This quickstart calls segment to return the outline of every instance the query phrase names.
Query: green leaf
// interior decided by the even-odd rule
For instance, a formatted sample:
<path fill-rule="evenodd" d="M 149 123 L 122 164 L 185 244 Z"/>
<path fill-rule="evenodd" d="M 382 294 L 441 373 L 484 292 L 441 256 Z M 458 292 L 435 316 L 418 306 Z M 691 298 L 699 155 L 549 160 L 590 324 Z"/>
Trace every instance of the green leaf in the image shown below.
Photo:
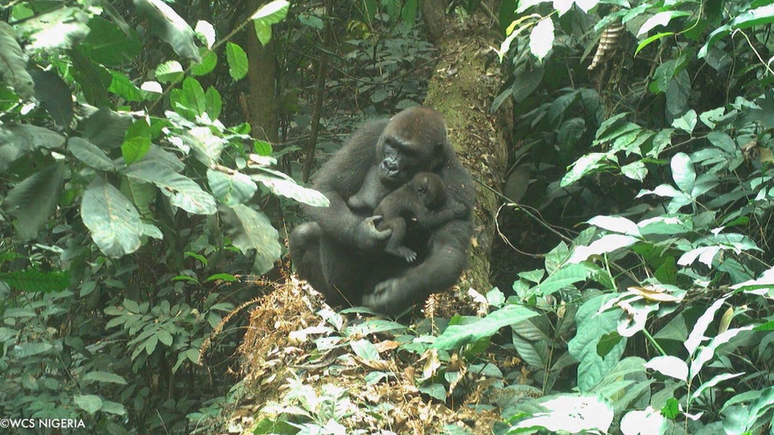
<path fill-rule="evenodd" d="M 621 167 L 621 173 L 628 178 L 639 181 L 643 181 L 646 176 L 647 176 L 648 172 L 647 168 L 642 161 L 636 161 Z"/>
<path fill-rule="evenodd" d="M 202 76 L 208 74 L 214 70 L 217 65 L 218 58 L 216 53 L 209 49 L 204 47 L 200 47 L 199 50 L 201 61 L 193 65 L 190 70 L 191 74 L 195 76 Z"/>
<path fill-rule="evenodd" d="M 163 237 L 160 231 L 154 226 L 143 223 L 136 209 L 117 189 L 100 177 L 95 178 L 84 193 L 81 206 L 81 218 L 84 224 L 88 228 L 95 243 L 105 255 L 112 257 L 119 257 L 136 251 L 141 245 L 141 236 L 146 235 L 160 239 Z"/>
<path fill-rule="evenodd" d="M 639 228 L 634 222 L 624 217 L 616 216 L 596 216 L 588 221 L 589 224 L 610 231 L 633 236 L 640 236 Z"/>
<path fill-rule="evenodd" d="M 107 413 L 118 415 L 122 415 L 123 416 L 127 414 L 127 412 L 125 408 L 122 404 L 110 401 L 103 400 L 102 405 L 100 411 Z"/>
<path fill-rule="evenodd" d="M 28 177 L 9 191 L 2 205 L 10 215 L 15 218 L 14 223 L 19 239 L 25 242 L 36 237 L 38 232 L 46 223 L 57 204 L 64 181 L 65 170 L 63 164 L 59 163 L 43 169 Z"/>
<path fill-rule="evenodd" d="M 145 100 L 146 94 L 131 81 L 127 76 L 115 71 L 111 71 L 112 80 L 107 90 L 131 102 L 140 102 Z"/>
<path fill-rule="evenodd" d="M 134 164 L 123 170 L 124 175 L 140 181 L 152 183 L 158 187 L 165 195 L 170 196 L 171 205 L 179 207 L 190 213 L 207 215 L 216 213 L 215 200 L 191 179 L 175 172 L 161 160 L 157 158 L 152 159 L 146 158 Z"/>
<path fill-rule="evenodd" d="M 236 247 L 245 255 L 249 255 L 250 250 L 255 249 L 256 253 L 253 269 L 255 273 L 262 274 L 272 269 L 275 261 L 281 256 L 281 246 L 278 241 L 279 235 L 276 229 L 272 227 L 268 217 L 242 204 L 232 207 L 220 207 L 220 213 L 228 228 L 227 232 L 232 240 L 232 244 Z"/>
<path fill-rule="evenodd" d="M 474 342 L 486 337 L 490 337 L 499 331 L 503 327 L 516 324 L 537 315 L 537 313 L 522 306 L 518 305 L 508 305 L 503 308 L 497 310 L 480 319 L 475 322 L 462 325 L 454 325 L 450 326 L 437 338 L 433 344 L 433 348 L 444 350 L 456 349 L 466 344 Z"/>
<path fill-rule="evenodd" d="M 0 273 L 0 279 L 10 287 L 21 291 L 30 293 L 37 292 L 43 293 L 54 292 L 60 292 L 70 287 L 70 275 L 68 271 L 43 272 L 38 270 L 30 269 L 3 273 Z"/>
<path fill-rule="evenodd" d="M 229 75 L 237 81 L 245 77 L 248 71 L 248 61 L 247 56 L 243 49 L 237 44 L 229 42 L 226 46 L 226 54 L 229 67 Z"/>
<path fill-rule="evenodd" d="M 86 382 L 94 382 L 109 383 L 123 385 L 127 385 L 127 381 L 122 377 L 116 374 L 108 372 L 98 371 L 93 371 L 86 374 L 81 379 Z"/>
<path fill-rule="evenodd" d="M 585 261 L 590 257 L 596 255 L 600 255 L 618 250 L 619 249 L 630 246 L 638 242 L 639 238 L 620 234 L 608 234 L 595 241 L 587 246 L 579 246 L 574 249 L 573 253 L 568 262 L 572 264 Z"/>
<path fill-rule="evenodd" d="M 620 314 L 620 310 L 598 311 L 613 295 L 601 295 L 587 301 L 579 309 L 576 315 L 577 330 L 576 335 L 568 344 L 568 350 L 575 359 L 580 362 L 577 376 L 579 389 L 583 392 L 591 389 L 617 364 L 623 354 L 627 341 L 625 337 L 604 357 L 598 355 L 597 346 L 601 338 L 607 334 L 616 331 Z"/>
<path fill-rule="evenodd" d="M 774 5 L 766 5 L 754 9 L 745 11 L 736 17 L 727 24 L 719 27 L 710 34 L 705 44 L 700 50 L 698 54 L 698 58 L 703 58 L 707 55 L 709 48 L 715 44 L 720 39 L 724 37 L 733 31 L 739 29 L 745 29 L 756 26 L 767 24 L 774 22 Z"/>
<path fill-rule="evenodd" d="M 672 177 L 678 187 L 683 193 L 690 194 L 693 189 L 696 179 L 696 173 L 690 158 L 687 154 L 681 152 L 676 154 L 673 157 L 670 164 L 672 172 Z"/>
<path fill-rule="evenodd" d="M 610 166 L 610 160 L 616 158 L 606 153 L 591 153 L 586 155 L 585 155 L 571 165 L 571 169 L 562 179 L 560 183 L 560 187 L 565 187 L 575 183 L 582 178 L 603 168 Z"/>
<path fill-rule="evenodd" d="M 688 133 L 692 133 L 697 123 L 697 115 L 694 110 L 690 110 L 681 117 L 673 121 L 672 126 L 676 128 L 680 129 Z"/>
<path fill-rule="evenodd" d="M 683 381 L 688 381 L 688 366 L 682 359 L 672 356 L 666 355 L 668 356 L 660 356 L 653 358 L 645 364 L 646 368 L 654 370 L 664 375 Z"/>
<path fill-rule="evenodd" d="M 600 395 L 587 395 L 563 394 L 549 400 L 543 400 L 540 406 L 549 412 L 537 412 L 531 417 L 519 421 L 513 428 L 512 433 L 523 432 L 535 432 L 534 429 L 543 428 L 552 433 L 608 433 L 614 417 L 614 407 Z"/>
<path fill-rule="evenodd" d="M 79 160 L 88 166 L 103 171 L 115 171 L 117 168 L 113 162 L 103 150 L 85 139 L 77 137 L 73 137 L 68 140 L 67 149 Z"/>
<path fill-rule="evenodd" d="M 83 137 L 89 140 L 93 144 L 101 148 L 105 148 L 112 149 L 120 146 L 123 142 L 126 130 L 132 123 L 132 117 L 120 114 L 108 108 L 103 107 L 83 121 Z"/>
<path fill-rule="evenodd" d="M 207 169 L 207 177 L 210 188 L 216 198 L 223 203 L 229 206 L 245 203 L 253 196 L 257 189 L 256 184 L 246 175 L 236 171 L 229 173 L 225 173 L 217 170 Z"/>
<path fill-rule="evenodd" d="M 26 154 L 41 148 L 52 148 L 64 146 L 65 138 L 59 134 L 45 128 L 31 125 L 5 125 L 0 130 L 0 173 L 5 172 L 11 163 Z"/>
<path fill-rule="evenodd" d="M 149 19 L 150 23 L 150 30 L 172 46 L 173 50 L 179 55 L 197 62 L 201 61 L 195 42 L 195 35 L 193 29 L 168 5 L 160 0 L 133 0 L 135 6 L 138 12 Z"/>
<path fill-rule="evenodd" d="M 272 147 L 270 143 L 266 141 L 260 140 L 255 140 L 253 146 L 254 152 L 259 155 L 267 157 L 272 155 Z"/>
<path fill-rule="evenodd" d="M 74 403 L 80 408 L 86 411 L 90 414 L 94 414 L 101 409 L 103 404 L 102 400 L 99 396 L 93 395 L 75 395 L 73 398 Z"/>
<path fill-rule="evenodd" d="M 210 120 L 215 120 L 219 118 L 221 113 L 222 107 L 222 101 L 220 93 L 211 85 L 207 90 L 205 96 L 205 101 L 206 111 L 209 116 Z"/>
<path fill-rule="evenodd" d="M 366 361 L 376 361 L 381 360 L 379 353 L 375 345 L 369 341 L 364 339 L 350 342 L 351 347 L 357 356 Z"/>
<path fill-rule="evenodd" d="M 16 39 L 15 33 L 12 27 L 5 22 L 0 21 L 0 76 L 12 86 L 17 94 L 25 100 L 31 100 L 35 93 L 33 79 L 27 71 L 27 59 Z"/>
<path fill-rule="evenodd" d="M 417 0 L 406 0 L 402 8 L 401 13 L 401 17 L 403 21 L 407 26 L 411 26 L 415 23 L 419 8 Z"/>
<path fill-rule="evenodd" d="M 30 68 L 29 72 L 35 83 L 35 97 L 40 101 L 41 105 L 57 124 L 65 128 L 69 128 L 73 118 L 73 106 L 72 95 L 69 86 L 54 70 L 44 71 L 39 68 Z"/>
<path fill-rule="evenodd" d="M 144 119 L 138 119 L 129 127 L 125 134 L 124 142 L 121 146 L 122 155 L 126 164 L 130 165 L 142 159 L 149 151 L 151 144 L 151 136 L 150 127 Z"/>
<path fill-rule="evenodd" d="M 531 31 L 530 35 L 529 44 L 531 53 L 540 61 L 546 56 L 553 46 L 554 38 L 554 24 L 550 17 L 546 17 L 539 22 Z"/>
<path fill-rule="evenodd" d="M 691 15 L 690 12 L 669 10 L 667 11 L 659 12 L 654 15 L 647 20 L 640 28 L 637 35 L 638 37 L 648 32 L 657 26 L 667 26 L 672 19 Z"/>
<path fill-rule="evenodd" d="M 207 166 L 211 167 L 219 162 L 220 156 L 227 142 L 224 139 L 215 135 L 210 128 L 206 127 L 196 126 L 185 131 L 180 135 L 185 142 L 193 151 L 195 157 Z"/>
<path fill-rule="evenodd" d="M 318 191 L 300 186 L 292 179 L 283 174 L 273 171 L 269 172 L 266 168 L 264 173 L 251 174 L 251 178 L 263 184 L 274 194 L 290 198 L 305 204 L 318 207 L 327 207 L 330 203 L 327 197 Z"/>
<path fill-rule="evenodd" d="M 84 40 L 81 45 L 90 59 L 101 64 L 115 67 L 131 61 L 140 54 L 142 48 L 142 44 L 134 31 L 130 30 L 128 34 L 123 31 L 117 26 L 111 22 L 99 16 L 92 16 L 88 23 L 90 31 L 88 35 Z"/>
<path fill-rule="evenodd" d="M 265 5 L 264 5 L 251 15 L 250 19 L 253 20 L 256 34 L 261 44 L 265 46 L 271 38 L 271 25 L 278 23 L 286 17 L 289 7 L 289 2 L 285 0 L 275 0 Z"/>
<path fill-rule="evenodd" d="M 155 71 L 155 75 L 157 80 L 162 83 L 175 83 L 181 81 L 184 76 L 184 71 L 181 64 L 176 61 L 172 60 L 163 63 L 158 66 Z"/>
<path fill-rule="evenodd" d="M 643 49 L 653 42 L 654 42 L 668 36 L 674 35 L 674 32 L 661 32 L 663 33 L 658 33 L 652 36 L 647 38 L 639 43 L 635 51 L 635 56 Z"/>

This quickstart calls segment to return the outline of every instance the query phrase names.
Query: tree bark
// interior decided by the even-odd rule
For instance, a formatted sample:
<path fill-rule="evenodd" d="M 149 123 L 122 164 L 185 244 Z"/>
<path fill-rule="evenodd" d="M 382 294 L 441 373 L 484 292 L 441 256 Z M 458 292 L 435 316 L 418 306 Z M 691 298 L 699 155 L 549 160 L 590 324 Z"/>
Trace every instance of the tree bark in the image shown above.
<path fill-rule="evenodd" d="M 433 40 L 439 51 L 439 61 L 428 87 L 425 105 L 436 109 L 445 116 L 451 142 L 463 163 L 478 181 L 473 245 L 469 259 L 470 267 L 462 282 L 462 288 L 469 286 L 482 293 L 492 290 L 489 280 L 491 246 L 494 238 L 494 220 L 499 202 L 497 196 L 487 186 L 499 191 L 502 186 L 507 164 L 509 135 L 512 128 L 512 106 L 504 104 L 495 114 L 490 113 L 490 107 L 501 83 L 497 62 L 491 59 L 493 55 L 489 48 L 498 44 L 486 36 L 489 32 L 488 25 L 482 17 L 475 16 L 461 24 L 446 20 L 443 10 L 433 10 L 430 6 L 439 3 L 434 0 L 426 0 L 423 6 L 424 18 L 429 31 L 440 32 Z"/>
<path fill-rule="evenodd" d="M 247 53 L 249 62 L 248 77 L 250 96 L 250 100 L 248 105 L 252 135 L 255 139 L 266 140 L 270 142 L 277 142 L 279 123 L 277 112 L 276 96 L 276 67 L 274 45 L 274 38 L 264 47 L 257 38 L 251 23 L 248 27 Z M 250 12 L 257 10 L 263 2 L 262 0 L 250 0 L 248 3 Z"/>

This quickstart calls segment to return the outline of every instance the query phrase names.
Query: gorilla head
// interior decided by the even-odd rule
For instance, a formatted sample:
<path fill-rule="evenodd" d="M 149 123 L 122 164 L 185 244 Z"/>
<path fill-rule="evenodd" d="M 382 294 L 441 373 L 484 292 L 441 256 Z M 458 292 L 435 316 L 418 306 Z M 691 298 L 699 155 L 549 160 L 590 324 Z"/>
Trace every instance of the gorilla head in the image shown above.
<path fill-rule="evenodd" d="M 413 107 L 405 110 L 396 115 L 389 121 L 379 138 L 376 152 L 380 162 L 378 167 L 380 178 L 383 184 L 390 186 L 402 185 L 419 172 L 426 171 L 435 171 L 440 165 L 444 150 L 444 146 L 447 142 L 445 123 L 441 115 L 432 109 L 421 107 Z"/>

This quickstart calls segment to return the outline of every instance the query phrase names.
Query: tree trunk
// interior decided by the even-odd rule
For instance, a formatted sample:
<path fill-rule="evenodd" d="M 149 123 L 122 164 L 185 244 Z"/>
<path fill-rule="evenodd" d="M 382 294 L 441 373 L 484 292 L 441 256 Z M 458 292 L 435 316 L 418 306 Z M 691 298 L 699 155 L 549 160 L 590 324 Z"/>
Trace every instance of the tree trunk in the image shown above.
<path fill-rule="evenodd" d="M 491 246 L 494 236 L 494 220 L 499 202 L 497 197 L 487 186 L 499 191 L 505 174 L 507 163 L 507 144 L 512 125 L 511 105 L 504 105 L 493 115 L 489 109 L 501 83 L 497 62 L 491 59 L 493 55 L 490 49 L 496 42 L 487 37 L 489 24 L 481 17 L 476 16 L 461 24 L 446 19 L 444 13 L 432 7 L 443 7 L 443 2 L 426 0 L 423 6 L 423 14 L 430 35 L 439 51 L 439 61 L 428 87 L 425 105 L 436 109 L 445 116 L 451 142 L 462 162 L 478 181 L 474 239 L 470 257 L 470 268 L 462 284 L 462 288 L 469 286 L 484 294 L 492 288 L 489 279 Z M 487 69 L 487 62 L 494 66 Z"/>
<path fill-rule="evenodd" d="M 266 140 L 270 142 L 277 142 L 279 124 L 275 97 L 276 89 L 276 68 L 274 46 L 274 38 L 264 47 L 257 38 L 251 23 L 248 29 L 247 51 L 249 62 L 248 77 L 250 96 L 248 105 L 252 135 L 255 139 Z M 251 12 L 257 10 L 263 2 L 262 0 L 250 0 L 248 4 Z"/>

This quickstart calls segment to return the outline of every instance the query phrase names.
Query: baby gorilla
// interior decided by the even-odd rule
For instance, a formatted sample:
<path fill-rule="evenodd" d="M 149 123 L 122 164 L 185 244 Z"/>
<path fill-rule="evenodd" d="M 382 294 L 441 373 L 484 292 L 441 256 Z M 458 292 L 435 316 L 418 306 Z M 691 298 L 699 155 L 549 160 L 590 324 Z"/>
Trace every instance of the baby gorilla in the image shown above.
<path fill-rule="evenodd" d="M 417 257 L 417 253 L 402 244 L 406 233 L 406 219 L 414 217 L 423 230 L 431 230 L 439 227 L 455 219 L 463 219 L 467 214 L 467 209 L 463 204 L 455 202 L 451 206 L 443 207 L 447 200 L 446 188 L 440 176 L 431 172 L 419 172 L 409 182 L 391 192 L 374 177 L 367 176 L 359 192 L 348 199 L 348 206 L 355 208 L 360 208 L 379 203 L 374 212 L 374 216 L 382 216 L 382 220 L 376 228 L 381 231 L 392 230 L 385 252 L 403 258 L 408 262 L 413 262 Z"/>

